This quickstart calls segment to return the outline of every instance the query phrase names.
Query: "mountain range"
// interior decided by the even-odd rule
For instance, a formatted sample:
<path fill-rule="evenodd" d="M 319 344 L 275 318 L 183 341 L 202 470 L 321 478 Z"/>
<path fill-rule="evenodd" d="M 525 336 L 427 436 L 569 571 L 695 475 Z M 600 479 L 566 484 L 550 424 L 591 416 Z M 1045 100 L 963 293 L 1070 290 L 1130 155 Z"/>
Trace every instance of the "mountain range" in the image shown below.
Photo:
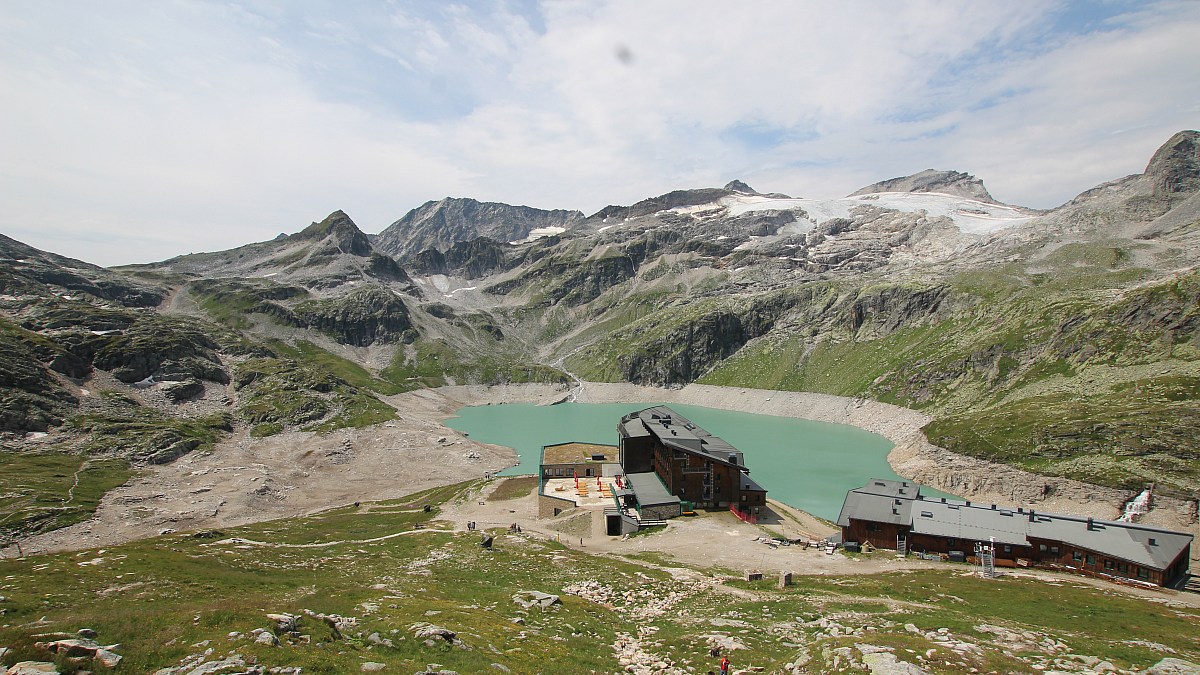
<path fill-rule="evenodd" d="M 697 383 L 817 392 L 874 399 L 920 409 L 935 419 L 925 430 L 931 441 L 951 450 L 1044 473 L 1132 489 L 1146 484 L 1187 499 L 1200 498 L 1200 446 L 1191 430 L 1200 427 L 1200 133 L 1184 130 L 1155 152 L 1144 172 L 1100 185 L 1047 212 L 1003 204 L 969 173 L 930 170 L 877 183 L 835 200 L 759 193 L 739 180 L 718 188 L 680 190 L 591 214 L 448 198 L 415 208 L 376 236 L 365 233 L 341 210 L 298 231 L 226 251 L 186 255 L 156 263 L 108 269 L 37 250 L 0 234 L 0 444 L 5 451 L 26 452 L 29 437 L 47 433 L 58 450 L 163 463 L 244 428 L 253 436 L 376 424 L 396 415 L 376 395 L 455 383 L 618 381 L 665 387 Z M 54 526 L 17 519 L 8 529 Z"/>

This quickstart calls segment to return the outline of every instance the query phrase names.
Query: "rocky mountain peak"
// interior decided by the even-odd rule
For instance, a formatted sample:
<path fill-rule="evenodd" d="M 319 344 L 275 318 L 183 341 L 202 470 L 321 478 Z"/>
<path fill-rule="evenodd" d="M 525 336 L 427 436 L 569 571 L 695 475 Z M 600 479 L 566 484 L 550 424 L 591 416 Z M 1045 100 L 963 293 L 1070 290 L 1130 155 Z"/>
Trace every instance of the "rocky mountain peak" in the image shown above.
<path fill-rule="evenodd" d="M 888 192 L 938 192 L 992 203 L 996 203 L 979 178 L 962 172 L 928 169 L 912 175 L 890 179 L 867 186 L 851 194 L 851 196 Z"/>
<path fill-rule="evenodd" d="M 501 243 L 527 239 L 535 230 L 566 229 L 584 218 L 582 212 L 569 210 L 544 210 L 530 207 L 478 201 L 474 199 L 448 197 L 438 201 L 430 201 L 412 210 L 374 237 L 375 249 L 400 258 L 433 248 L 444 252 L 456 243 L 485 237 Z"/>
<path fill-rule="evenodd" d="M 740 180 L 733 180 L 726 184 L 723 189 L 729 191 L 752 195 L 758 195 L 759 193 L 748 185 Z"/>
<path fill-rule="evenodd" d="M 348 215 L 341 210 L 337 210 L 319 222 L 314 222 L 295 236 L 300 239 L 327 240 L 329 244 L 346 253 L 359 256 L 369 256 L 372 251 L 369 239 L 366 234 L 362 232 Z"/>
<path fill-rule="evenodd" d="M 1200 132 L 1193 130 L 1186 130 L 1175 134 L 1154 153 L 1145 170 L 1145 175 L 1151 179 L 1155 193 L 1179 193 L 1200 191 Z"/>

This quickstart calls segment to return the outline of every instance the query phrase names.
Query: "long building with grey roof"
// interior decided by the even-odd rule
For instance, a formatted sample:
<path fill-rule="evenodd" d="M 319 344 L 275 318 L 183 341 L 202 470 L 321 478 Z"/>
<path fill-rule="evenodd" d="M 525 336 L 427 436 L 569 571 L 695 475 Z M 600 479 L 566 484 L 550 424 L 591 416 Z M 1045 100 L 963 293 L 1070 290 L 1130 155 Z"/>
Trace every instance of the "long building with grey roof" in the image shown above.
<path fill-rule="evenodd" d="M 743 453 L 724 440 L 711 434 L 667 406 L 655 406 L 622 417 L 618 425 L 620 463 L 632 482 L 637 475 L 652 477 L 662 484 L 665 494 L 699 508 L 720 508 L 731 507 L 745 514 L 757 514 L 766 504 L 766 490 L 750 477 Z"/>
<path fill-rule="evenodd" d="M 1128 579 L 1166 586 L 1188 572 L 1192 534 L 1160 529 L 1123 521 L 1111 521 L 1041 512 L 1021 507 L 1015 508 L 921 495 L 919 485 L 906 481 L 873 479 L 862 487 L 849 491 L 838 519 L 843 541 L 869 542 L 876 547 L 921 552 L 949 553 L 956 550 L 970 556 L 978 544 L 994 544 L 997 566 L 1037 565 L 1066 569 L 1086 574 Z"/>

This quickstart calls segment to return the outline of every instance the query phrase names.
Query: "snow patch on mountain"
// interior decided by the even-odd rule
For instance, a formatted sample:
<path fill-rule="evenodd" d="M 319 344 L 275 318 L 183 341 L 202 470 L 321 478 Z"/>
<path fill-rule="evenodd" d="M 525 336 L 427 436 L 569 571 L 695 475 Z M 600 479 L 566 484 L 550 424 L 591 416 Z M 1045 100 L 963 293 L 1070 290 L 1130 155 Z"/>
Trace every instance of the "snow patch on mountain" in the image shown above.
<path fill-rule="evenodd" d="M 922 193 L 886 192 L 834 199 L 791 198 L 783 199 L 754 195 L 738 195 L 724 198 L 718 203 L 727 209 L 730 216 L 736 216 L 755 211 L 770 210 L 787 210 L 802 211 L 807 215 L 793 227 L 807 229 L 833 218 L 848 218 L 855 207 L 870 206 L 911 213 L 922 210 L 932 217 L 944 216 L 950 219 L 962 232 L 975 235 L 984 235 L 1023 224 L 1036 216 L 1025 210 L 1001 204 L 986 202 L 943 193 L 926 192 Z"/>

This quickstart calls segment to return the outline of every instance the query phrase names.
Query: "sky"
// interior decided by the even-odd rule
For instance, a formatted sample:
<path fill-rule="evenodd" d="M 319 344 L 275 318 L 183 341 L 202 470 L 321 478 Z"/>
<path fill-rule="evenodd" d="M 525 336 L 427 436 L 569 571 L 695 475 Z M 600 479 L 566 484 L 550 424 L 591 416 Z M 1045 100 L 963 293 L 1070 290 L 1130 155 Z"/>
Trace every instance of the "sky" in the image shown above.
<path fill-rule="evenodd" d="M 931 168 L 971 172 L 1003 203 L 1051 209 L 1097 184 L 1142 171 L 1153 152 L 1176 131 L 1200 128 L 1200 1 L 941 1 L 929 0 L 732 2 L 703 0 L 410 2 L 317 0 L 15 1 L 0 4 L 0 233 L 42 249 L 103 265 L 156 261 L 191 252 L 222 250 L 296 231 L 341 208 L 367 233 L 379 232 L 415 206 L 449 196 L 586 212 L 683 188 L 717 187 L 738 178 L 759 191 L 820 198 L 841 197 L 874 182 Z"/>

